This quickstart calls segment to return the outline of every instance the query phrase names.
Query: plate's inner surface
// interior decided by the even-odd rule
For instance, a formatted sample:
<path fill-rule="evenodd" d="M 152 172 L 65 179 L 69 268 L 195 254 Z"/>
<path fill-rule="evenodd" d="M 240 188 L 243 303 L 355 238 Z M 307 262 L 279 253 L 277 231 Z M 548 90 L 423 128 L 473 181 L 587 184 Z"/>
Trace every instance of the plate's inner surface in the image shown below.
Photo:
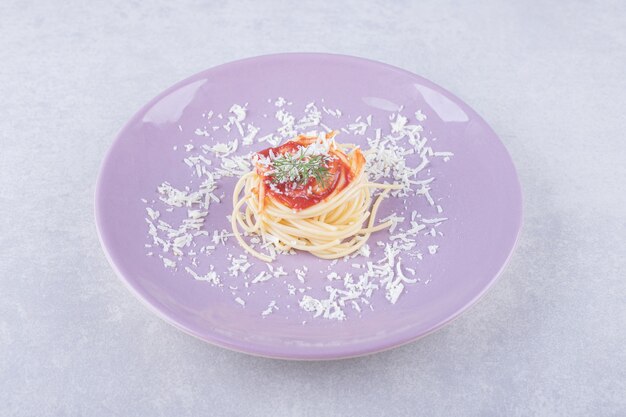
<path fill-rule="evenodd" d="M 512 250 L 521 222 L 520 188 L 510 158 L 492 130 L 471 109 L 450 94 L 422 78 L 388 66 L 354 58 L 313 54 L 295 54 L 263 57 L 228 64 L 203 72 L 166 91 L 141 110 L 120 133 L 103 166 L 97 192 L 98 226 L 105 249 L 118 272 L 140 297 L 169 321 L 206 340 L 248 352 L 284 357 L 336 357 L 373 351 L 411 340 L 445 323 L 474 301 L 494 280 Z M 395 230 L 378 232 L 369 237 L 369 249 L 350 259 L 333 262 L 306 254 L 278 255 L 271 268 L 243 251 L 232 236 L 228 217 L 232 210 L 232 190 L 238 177 L 231 176 L 240 157 L 265 148 L 292 131 L 284 129 L 293 115 L 293 129 L 299 132 L 329 129 L 340 130 L 337 141 L 358 144 L 365 151 L 389 137 L 395 138 L 386 146 L 407 151 L 403 158 L 410 169 L 427 162 L 413 178 L 412 192 L 383 201 L 377 218 L 396 218 Z M 163 246 L 169 227 L 176 230 L 189 215 L 188 207 L 175 207 L 164 202 L 167 185 L 190 194 L 206 186 L 208 172 L 218 177 L 199 233 L 177 252 Z M 368 263 L 383 265 L 392 252 L 392 277 L 368 275 Z M 319 301 L 322 310 L 302 307 L 303 300 Z M 392 182 L 393 175 L 377 180 Z"/>

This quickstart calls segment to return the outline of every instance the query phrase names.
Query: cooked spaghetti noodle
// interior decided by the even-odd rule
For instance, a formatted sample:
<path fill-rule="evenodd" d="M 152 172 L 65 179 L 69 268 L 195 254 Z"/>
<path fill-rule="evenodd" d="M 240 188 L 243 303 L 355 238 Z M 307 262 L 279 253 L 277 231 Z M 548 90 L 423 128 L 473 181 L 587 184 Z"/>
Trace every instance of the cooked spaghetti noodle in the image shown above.
<path fill-rule="evenodd" d="M 231 222 L 234 234 L 239 243 L 247 252 L 264 261 L 271 262 L 273 257 L 256 250 L 244 240 L 239 228 L 247 235 L 258 235 L 281 251 L 298 250 L 307 251 L 321 258 L 328 259 L 340 258 L 358 250 L 365 244 L 372 233 L 389 227 L 393 222 L 388 221 L 375 225 L 376 214 L 382 201 L 392 189 L 400 189 L 400 185 L 373 183 L 368 181 L 365 169 L 365 157 L 356 145 L 335 143 L 333 132 L 319 137 L 302 135 L 276 148 L 269 148 L 254 155 L 255 170 L 239 178 L 234 190 Z M 372 206 L 371 189 L 383 189 L 381 193 Z"/>

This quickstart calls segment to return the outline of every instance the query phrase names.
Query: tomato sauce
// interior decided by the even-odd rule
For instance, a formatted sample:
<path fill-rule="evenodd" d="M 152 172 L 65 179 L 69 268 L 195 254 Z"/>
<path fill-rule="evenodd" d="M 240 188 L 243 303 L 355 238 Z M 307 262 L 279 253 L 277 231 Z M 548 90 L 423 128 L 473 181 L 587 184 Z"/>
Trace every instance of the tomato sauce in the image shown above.
<path fill-rule="evenodd" d="M 325 184 L 320 184 L 314 178 L 310 178 L 306 183 L 294 185 L 294 183 L 273 183 L 273 178 L 269 172 L 267 175 L 257 169 L 257 171 L 263 178 L 266 194 L 271 195 L 273 199 L 292 209 L 299 210 L 305 209 L 314 205 L 324 200 L 335 191 L 339 191 L 345 188 L 352 180 L 352 174 L 349 166 L 340 158 L 330 158 L 326 166 L 329 172 L 328 178 Z M 288 153 L 296 153 L 301 146 L 305 146 L 311 143 L 310 138 L 302 137 L 293 141 L 287 142 L 277 147 L 265 149 L 257 153 L 264 157 L 270 156 L 270 150 L 276 156 Z M 271 165 L 269 169 L 271 172 Z"/>

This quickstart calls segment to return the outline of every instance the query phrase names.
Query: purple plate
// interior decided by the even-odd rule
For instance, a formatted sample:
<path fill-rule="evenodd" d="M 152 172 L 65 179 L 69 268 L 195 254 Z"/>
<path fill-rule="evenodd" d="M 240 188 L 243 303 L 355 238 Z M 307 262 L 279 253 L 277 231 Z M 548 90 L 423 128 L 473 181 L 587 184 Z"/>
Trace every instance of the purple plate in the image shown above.
<path fill-rule="evenodd" d="M 186 332 L 213 344 L 250 354 L 287 359 L 334 359 L 368 354 L 404 344 L 442 327 L 469 307 L 492 285 L 513 251 L 522 223 L 521 189 L 511 158 L 492 129 L 468 106 L 446 90 L 415 74 L 381 63 L 348 56 L 300 53 L 263 56 L 225 64 L 202 72 L 174 85 L 145 105 L 121 131 L 104 160 L 97 184 L 95 209 L 99 236 L 110 263 L 134 294 L 163 319 Z M 251 285 L 251 279 L 267 266 L 250 256 L 249 277 L 228 275 L 233 260 L 244 253 L 232 237 L 201 254 L 201 246 L 211 242 L 213 231 L 230 230 L 226 217 L 230 212 L 234 178 L 222 178 L 215 193 L 223 202 L 211 204 L 204 227 L 210 236 L 199 236 L 180 258 L 158 250 L 148 232 L 146 206 L 154 208 L 170 225 L 181 221 L 178 210 L 166 211 L 156 190 L 165 181 L 180 189 L 198 187 L 198 179 L 183 160 L 218 142 L 226 142 L 240 134 L 235 124 L 224 129 L 232 104 L 246 105 L 245 130 L 249 124 L 260 129 L 257 138 L 275 129 L 278 97 L 287 99 L 278 105 L 301 116 L 308 103 L 315 102 L 327 126 L 345 129 L 337 140 L 357 143 L 366 149 L 380 127 L 384 134 L 400 113 L 408 116 L 407 124 L 421 125 L 420 137 L 427 138 L 433 151 L 443 158 L 430 155 L 430 164 L 416 178 L 421 181 L 431 178 L 430 203 L 424 195 L 385 199 L 380 217 L 395 213 L 409 221 L 411 216 L 425 227 L 412 237 L 413 247 L 398 254 L 404 273 L 417 282 L 406 285 L 394 305 L 388 301 L 383 287 L 357 306 L 349 301 L 342 304 L 347 320 L 324 319 L 298 306 L 305 295 L 321 300 L 328 292 L 328 273 L 334 271 L 343 277 L 347 271 L 357 276 L 368 259 L 361 256 L 334 264 L 305 254 L 281 255 L 272 265 L 284 267 L 287 274 Z M 371 259 L 374 263 L 383 255 L 382 244 L 390 242 L 390 232 L 382 231 L 370 237 Z M 193 278 L 186 269 L 190 267 L 201 277 L 213 266 L 222 283 L 218 286 Z M 240 155 L 269 146 L 265 142 L 242 146 L 232 155 Z M 292 271 L 309 266 L 303 284 Z M 216 168 L 224 158 L 203 152 Z M 406 156 L 413 166 L 420 162 L 418 154 Z M 272 301 L 280 308 L 263 315 Z M 162 255 L 177 263 L 165 268 Z M 435 225 L 432 218 L 446 218 Z"/>

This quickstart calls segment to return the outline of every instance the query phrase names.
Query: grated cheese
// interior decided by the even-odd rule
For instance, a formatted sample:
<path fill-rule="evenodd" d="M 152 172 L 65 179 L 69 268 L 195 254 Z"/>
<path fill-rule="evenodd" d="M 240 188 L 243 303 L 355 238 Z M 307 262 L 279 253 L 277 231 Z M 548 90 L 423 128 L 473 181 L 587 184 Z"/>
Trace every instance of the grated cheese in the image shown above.
<path fill-rule="evenodd" d="M 194 279 L 218 286 L 224 286 L 212 265 L 204 275 L 195 272 L 216 250 L 224 248 L 232 234 L 227 230 L 207 230 L 211 204 L 221 204 L 225 196 L 224 190 L 218 191 L 218 184 L 227 178 L 241 176 L 251 169 L 250 154 L 244 155 L 240 148 L 264 143 L 273 147 L 299 133 L 338 130 L 348 135 L 364 136 L 372 151 L 366 154 L 366 167 L 369 181 L 400 183 L 403 189 L 391 191 L 391 196 L 403 199 L 404 211 L 390 214 L 378 222 L 392 221 L 387 231 L 389 238 L 375 243 L 382 252 L 380 259 L 371 259 L 373 251 L 367 243 L 355 253 L 342 258 L 351 271 L 341 275 L 332 270 L 339 260 L 329 262 L 324 296 L 315 298 L 305 292 L 312 287 L 296 288 L 291 279 L 303 284 L 308 271 L 306 266 L 287 271 L 281 266 L 267 264 L 267 270 L 256 271 L 246 255 L 226 255 L 230 263 L 227 269 L 230 290 L 236 290 L 235 280 L 243 280 L 244 287 L 249 289 L 248 295 L 254 293 L 257 284 L 272 280 L 273 287 L 282 276 L 289 297 L 299 297 L 298 306 L 315 317 L 333 320 L 346 320 L 346 308 L 358 314 L 374 309 L 371 297 L 378 291 L 384 291 L 385 299 L 392 304 L 396 304 L 408 286 L 418 283 L 415 268 L 402 267 L 402 256 L 408 256 L 416 262 L 423 260 L 420 236 L 425 234 L 433 239 L 444 235 L 437 228 L 449 218 L 440 216 L 444 210 L 440 200 L 432 196 L 435 179 L 430 170 L 433 160 L 449 161 L 455 153 L 432 148 L 421 124 L 428 117 L 418 109 L 411 120 L 400 109 L 390 115 L 386 129 L 372 125 L 373 115 L 358 115 L 342 127 L 337 125 L 343 114 L 341 110 L 310 102 L 299 115 L 288 108 L 292 103 L 281 97 L 267 101 L 275 106 L 274 119 L 279 125 L 272 131 L 263 130 L 247 121 L 248 105 L 233 104 L 227 112 L 217 114 L 218 125 L 201 126 L 192 131 L 201 141 L 210 138 L 208 143 L 183 145 L 187 154 L 181 161 L 190 171 L 196 185 L 177 187 L 166 181 L 157 186 L 158 202 L 141 199 L 146 206 L 146 221 L 150 243 L 145 245 L 150 256 L 159 251 L 164 267 L 176 270 L 178 263 Z M 274 248 L 275 237 L 269 235 L 262 238 L 249 236 L 250 244 L 267 251 L 273 259 L 284 252 Z M 409 200 L 420 197 L 437 213 L 424 216 L 414 210 L 409 216 L 406 212 Z M 274 299 L 260 315 L 264 318 L 280 308 Z M 425 247 L 432 256 L 437 253 L 439 245 L 430 244 Z M 205 123 L 211 120 L 214 114 L 212 110 L 202 115 Z M 236 296 L 235 301 L 243 307 L 247 302 Z M 327 152 L 312 145 L 310 152 Z M 346 262 L 357 257 L 364 258 L 361 262 Z M 331 118 L 332 123 L 324 124 L 324 117 Z"/>
<path fill-rule="evenodd" d="M 164 257 L 163 256 L 162 260 L 165 267 L 170 268 L 176 268 L 176 262 Z"/>
<path fill-rule="evenodd" d="M 272 300 L 266 309 L 262 311 L 261 316 L 264 317 L 268 316 L 276 310 L 278 310 L 278 308 L 276 305 L 276 301 Z"/>
<path fill-rule="evenodd" d="M 190 274 L 193 278 L 199 281 L 204 281 L 209 282 L 214 285 L 221 285 L 221 282 L 216 272 L 212 270 L 212 269 L 205 274 L 204 275 L 200 275 L 193 270 L 189 267 L 185 267 L 185 271 Z"/>

